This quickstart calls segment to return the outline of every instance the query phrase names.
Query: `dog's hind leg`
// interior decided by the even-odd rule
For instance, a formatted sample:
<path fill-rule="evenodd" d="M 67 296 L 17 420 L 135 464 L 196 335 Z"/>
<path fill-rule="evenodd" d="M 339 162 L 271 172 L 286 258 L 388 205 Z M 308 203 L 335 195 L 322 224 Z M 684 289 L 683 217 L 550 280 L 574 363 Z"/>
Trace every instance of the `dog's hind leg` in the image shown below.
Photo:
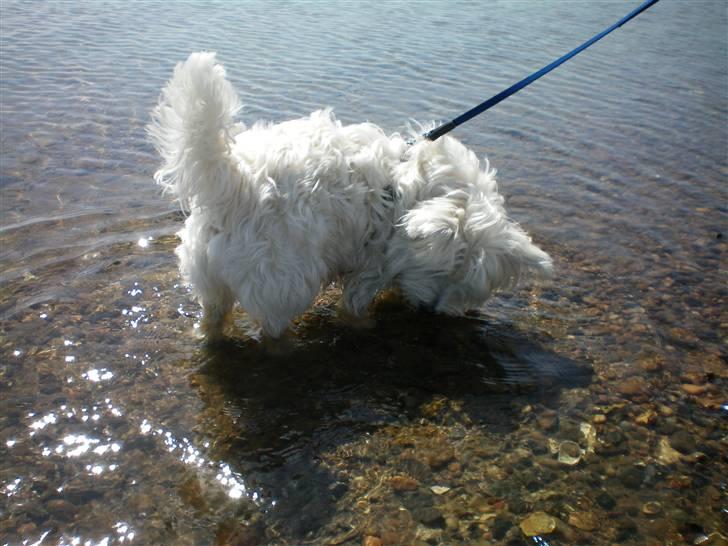
<path fill-rule="evenodd" d="M 213 343 L 224 339 L 227 326 L 232 322 L 232 312 L 234 300 L 232 298 L 216 301 L 209 301 L 202 300 L 203 304 L 203 318 L 201 324 L 201 329 L 207 341 Z"/>
<path fill-rule="evenodd" d="M 288 269 L 271 260 L 266 263 L 267 267 L 255 268 L 248 277 L 240 280 L 237 291 L 238 301 L 250 318 L 260 325 L 265 336 L 278 340 L 286 331 L 295 317 L 305 312 L 312 304 L 321 287 L 321 277 L 315 274 L 315 267 L 301 267 L 297 275 L 292 275 L 292 269 Z M 300 266 L 304 265 L 301 259 Z M 308 274 L 301 273 L 305 270 Z"/>

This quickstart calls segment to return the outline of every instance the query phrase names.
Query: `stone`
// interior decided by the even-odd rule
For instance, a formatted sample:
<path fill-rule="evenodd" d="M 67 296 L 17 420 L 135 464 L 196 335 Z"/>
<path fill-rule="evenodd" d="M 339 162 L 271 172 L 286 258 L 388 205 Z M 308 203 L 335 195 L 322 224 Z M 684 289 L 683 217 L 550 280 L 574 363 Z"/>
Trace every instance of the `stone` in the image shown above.
<path fill-rule="evenodd" d="M 644 515 L 651 516 L 656 516 L 662 512 L 662 506 L 659 502 L 653 501 L 649 501 L 642 505 L 642 511 Z"/>
<path fill-rule="evenodd" d="M 432 492 L 438 495 L 442 495 L 450 491 L 450 487 L 444 486 L 435 485 L 430 488 Z"/>
<path fill-rule="evenodd" d="M 622 471 L 619 476 L 620 482 L 626 487 L 633 489 L 638 489 L 642 484 L 644 480 L 644 475 L 645 473 L 643 468 L 636 466 L 631 466 Z"/>
<path fill-rule="evenodd" d="M 681 457 L 680 453 L 671 446 L 666 436 L 661 438 L 658 444 L 657 459 L 660 464 L 667 465 L 675 464 L 680 461 Z"/>
<path fill-rule="evenodd" d="M 450 448 L 444 448 L 440 450 L 434 450 L 433 452 L 429 453 L 426 460 L 431 469 L 436 470 L 443 467 L 447 465 L 454 460 L 455 456 L 454 451 Z"/>
<path fill-rule="evenodd" d="M 596 424 L 604 424 L 607 420 L 607 419 L 606 415 L 602 414 L 595 414 L 592 418 L 593 423 Z"/>
<path fill-rule="evenodd" d="M 37 531 L 37 526 L 33 522 L 29 522 L 21 525 L 17 528 L 17 534 L 21 539 L 26 538 L 33 534 Z"/>
<path fill-rule="evenodd" d="M 540 429 L 546 431 L 550 431 L 556 428 L 558 422 L 558 418 L 556 412 L 541 415 L 537 417 L 537 423 Z"/>
<path fill-rule="evenodd" d="M 363 546 L 382 546 L 383 544 L 382 539 L 376 536 L 368 535 L 369 536 L 365 536 L 363 542 Z"/>
<path fill-rule="evenodd" d="M 506 534 L 512 526 L 512 522 L 502 515 L 498 515 L 494 520 L 491 527 L 492 531 L 492 536 L 497 540 L 501 540 Z"/>
<path fill-rule="evenodd" d="M 559 445 L 558 456 L 558 461 L 563 464 L 571 466 L 578 464 L 581 461 L 582 453 L 580 446 L 575 442 L 569 441 L 568 440 L 563 442 Z"/>
<path fill-rule="evenodd" d="M 720 409 L 725 403 L 723 399 L 714 398 L 710 396 L 704 397 L 696 397 L 694 400 L 697 404 L 706 409 L 715 410 Z"/>
<path fill-rule="evenodd" d="M 655 372 L 661 370 L 663 367 L 663 362 L 661 357 L 655 356 L 649 356 L 641 359 L 638 365 L 641 370 L 648 372 Z"/>
<path fill-rule="evenodd" d="M 592 531 L 598 528 L 600 524 L 599 519 L 593 512 L 583 511 L 577 511 L 569 515 L 568 521 L 569 525 L 585 531 Z"/>
<path fill-rule="evenodd" d="M 445 525 L 448 530 L 453 531 L 458 530 L 459 528 L 459 522 L 460 524 L 459 518 L 453 515 L 446 517 L 445 520 Z"/>
<path fill-rule="evenodd" d="M 703 385 L 687 384 L 681 384 L 681 388 L 688 394 L 698 396 L 696 395 L 701 395 L 709 391 L 710 389 L 709 385 Z"/>
<path fill-rule="evenodd" d="M 647 389 L 647 385 L 644 379 L 638 376 L 634 376 L 628 378 L 617 386 L 617 392 L 628 397 L 633 397 L 643 395 Z"/>
<path fill-rule="evenodd" d="M 635 417 L 635 423 L 641 425 L 646 426 L 654 423 L 657 418 L 657 414 L 653 409 L 649 409 Z"/>
<path fill-rule="evenodd" d="M 599 506 L 606 510 L 611 510 L 615 508 L 616 504 L 615 499 L 605 492 L 601 492 L 596 498 L 596 502 L 600 505 Z"/>
<path fill-rule="evenodd" d="M 551 533 L 556 529 L 557 523 L 555 518 L 544 512 L 540 511 L 531 514 L 520 523 L 521 532 L 528 537 L 532 537 Z"/>
<path fill-rule="evenodd" d="M 249 526 L 235 521 L 224 521 L 218 528 L 215 540 L 215 546 L 259 546 L 261 539 L 258 529 L 253 526 Z"/>
<path fill-rule="evenodd" d="M 682 453 L 691 453 L 696 450 L 696 444 L 693 435 L 682 428 L 670 436 L 670 445 L 674 448 Z"/>
<path fill-rule="evenodd" d="M 400 475 L 391 477 L 388 482 L 390 486 L 395 492 L 414 491 L 419 487 L 420 483 L 416 480 L 412 478 L 406 476 Z"/>
<path fill-rule="evenodd" d="M 580 431 L 584 440 L 586 444 L 586 451 L 589 453 L 594 453 L 595 447 L 597 443 L 597 432 L 595 427 L 591 423 L 585 422 L 580 423 Z"/>
<path fill-rule="evenodd" d="M 703 535 L 697 538 L 694 543 L 695 545 L 704 546 L 728 546 L 728 537 L 727 537 L 716 531 L 707 535 Z"/>
<path fill-rule="evenodd" d="M 49 500 L 46 506 L 48 512 L 63 521 L 72 521 L 78 510 L 76 506 L 66 500 L 60 499 Z"/>

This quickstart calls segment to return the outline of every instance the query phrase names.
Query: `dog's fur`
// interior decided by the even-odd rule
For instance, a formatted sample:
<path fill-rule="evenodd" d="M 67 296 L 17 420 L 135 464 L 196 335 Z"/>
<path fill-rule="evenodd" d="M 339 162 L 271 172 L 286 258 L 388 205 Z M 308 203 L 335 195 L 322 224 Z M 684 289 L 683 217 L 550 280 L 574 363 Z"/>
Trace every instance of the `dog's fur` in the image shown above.
<path fill-rule="evenodd" d="M 530 237 L 508 217 L 487 161 L 482 169 L 476 155 L 448 135 L 433 142 L 417 136 L 411 145 L 399 134 L 388 135 L 371 123 L 343 126 L 329 110 L 316 111 L 308 117 L 278 124 L 258 123 L 249 128 L 233 120 L 242 105 L 213 53 L 193 53 L 186 62 L 177 65 L 156 106 L 149 132 L 164 162 L 154 179 L 177 198 L 189 216 L 179 234 L 183 243 L 177 248 L 181 272 L 203 307 L 203 329 L 210 338 L 221 335 L 236 299 L 269 337 L 280 337 L 294 317 L 307 310 L 323 286 L 337 279 L 343 286 L 342 310 L 355 317 L 361 317 L 379 290 L 397 286 L 410 303 L 453 315 L 481 306 L 494 291 L 513 285 L 525 270 L 548 275 L 553 267 L 550 257 L 532 243 Z"/>

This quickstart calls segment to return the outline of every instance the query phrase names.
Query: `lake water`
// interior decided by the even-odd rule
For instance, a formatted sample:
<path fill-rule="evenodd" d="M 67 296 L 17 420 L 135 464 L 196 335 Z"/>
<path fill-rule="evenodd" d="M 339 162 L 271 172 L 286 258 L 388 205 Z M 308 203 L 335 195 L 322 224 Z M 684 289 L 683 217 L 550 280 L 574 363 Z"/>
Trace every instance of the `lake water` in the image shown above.
<path fill-rule="evenodd" d="M 200 313 L 178 278 L 173 251 L 182 216 L 150 180 L 158 162 L 144 132 L 149 113 L 174 64 L 196 50 L 217 50 L 245 104 L 242 119 L 282 121 L 330 105 L 345 123 L 370 120 L 393 132 L 411 120 L 447 120 L 503 89 L 599 32 L 635 7 L 637 2 L 302 2 L 2 1 L 0 15 L 0 544 L 509 544 L 726 544 L 728 513 L 726 246 L 728 139 L 727 11 L 725 1 L 662 2 L 537 83 L 453 133 L 497 168 L 510 212 L 555 259 L 557 277 L 499 295 L 477 315 L 456 319 L 420 314 L 384 297 L 374 308 L 375 329 L 354 332 L 335 319 L 336 289 L 328 289 L 295 328 L 296 349 L 287 357 L 272 357 L 246 335 L 246 317 L 237 313 L 238 335 L 223 347 L 207 350 L 193 332 Z"/>

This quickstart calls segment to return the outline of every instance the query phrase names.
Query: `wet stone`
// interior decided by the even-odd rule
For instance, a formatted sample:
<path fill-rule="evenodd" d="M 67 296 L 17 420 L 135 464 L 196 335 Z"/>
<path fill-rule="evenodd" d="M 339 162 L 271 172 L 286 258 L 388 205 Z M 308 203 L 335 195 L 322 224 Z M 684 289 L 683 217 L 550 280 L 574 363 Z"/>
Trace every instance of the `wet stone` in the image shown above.
<path fill-rule="evenodd" d="M 215 538 L 215 546 L 257 546 L 261 544 L 262 536 L 262 531 L 257 525 L 249 525 L 238 522 L 231 521 L 224 522 L 219 526 L 217 534 Z"/>
<path fill-rule="evenodd" d="M 416 520 L 430 527 L 445 527 L 445 520 L 439 510 L 431 506 L 418 506 L 411 510 L 412 517 Z"/>
<path fill-rule="evenodd" d="M 612 510 L 616 505 L 616 500 L 606 492 L 602 492 L 596 497 L 596 501 L 599 506 L 606 510 Z"/>
<path fill-rule="evenodd" d="M 684 430 L 679 430 L 672 434 L 669 441 L 672 447 L 684 454 L 693 453 L 696 449 L 696 444 L 693 435 Z"/>
<path fill-rule="evenodd" d="M 576 442 L 568 441 L 564 441 L 559 445 L 558 456 L 558 461 L 564 465 L 571 466 L 578 464 L 581 460 L 582 454 L 580 446 Z"/>
<path fill-rule="evenodd" d="M 651 409 L 648 409 L 635 417 L 635 423 L 639 425 L 646 426 L 650 425 L 650 424 L 654 423 L 657 418 L 657 412 Z"/>
<path fill-rule="evenodd" d="M 558 418 L 556 412 L 542 414 L 537 417 L 537 423 L 540 429 L 546 431 L 552 431 L 557 427 L 558 423 Z"/>
<path fill-rule="evenodd" d="M 638 534 L 638 529 L 634 522 L 630 521 L 626 521 L 620 525 L 617 529 L 616 538 L 615 536 L 617 542 L 620 543 L 626 542 L 634 537 Z"/>
<path fill-rule="evenodd" d="M 617 392 L 627 397 L 635 397 L 643 395 L 647 390 L 648 386 L 645 380 L 638 376 L 634 376 L 629 378 L 628 378 L 618 385 Z"/>
<path fill-rule="evenodd" d="M 650 501 L 643 504 L 642 509 L 642 513 L 648 516 L 656 516 L 662 512 L 662 505 L 658 502 L 654 501 Z"/>
<path fill-rule="evenodd" d="M 389 479 L 388 482 L 390 486 L 393 490 L 398 492 L 409 491 L 416 491 L 420 484 L 417 480 L 406 476 L 401 475 L 397 475 Z"/>
<path fill-rule="evenodd" d="M 524 535 L 531 537 L 552 533 L 556 529 L 557 523 L 555 518 L 544 512 L 535 512 L 530 515 L 520 523 L 520 527 Z"/>
<path fill-rule="evenodd" d="M 682 384 L 681 387 L 687 394 L 691 395 L 696 396 L 704 394 L 709 391 L 709 387 L 710 386 L 706 385 Z"/>
<path fill-rule="evenodd" d="M 599 519 L 593 512 L 583 511 L 578 511 L 569 515 L 568 521 L 569 525 L 585 531 L 592 531 L 596 529 L 601 525 Z"/>
<path fill-rule="evenodd" d="M 620 482 L 626 487 L 633 489 L 638 489 L 642 484 L 644 480 L 645 472 L 643 468 L 636 466 L 632 466 L 622 471 L 619 475 Z"/>
<path fill-rule="evenodd" d="M 66 500 L 60 499 L 55 499 L 48 502 L 46 506 L 49 513 L 60 520 L 65 521 L 69 521 L 74 518 L 78 510 L 76 506 Z"/>
<path fill-rule="evenodd" d="M 499 515 L 493 521 L 491 530 L 493 538 L 497 540 L 501 540 L 511 528 L 512 524 L 506 517 Z"/>

